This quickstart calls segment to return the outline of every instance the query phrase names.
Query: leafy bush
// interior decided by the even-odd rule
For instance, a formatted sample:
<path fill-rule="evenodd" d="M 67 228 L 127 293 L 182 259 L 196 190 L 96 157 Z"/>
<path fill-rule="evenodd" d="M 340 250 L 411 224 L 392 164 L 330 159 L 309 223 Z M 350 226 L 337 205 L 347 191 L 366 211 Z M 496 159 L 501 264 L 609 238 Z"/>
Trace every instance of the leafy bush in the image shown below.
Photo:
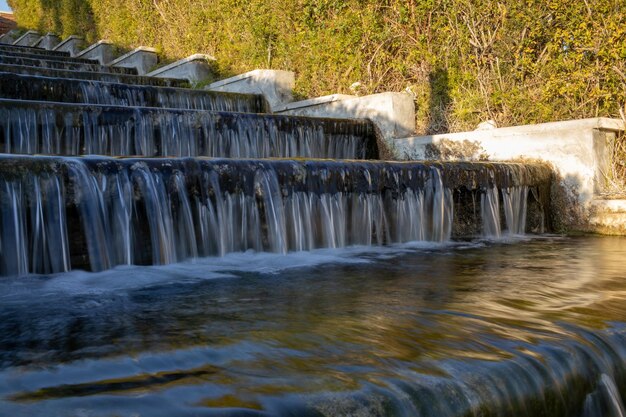
<path fill-rule="evenodd" d="M 599 116 L 618 117 L 626 101 L 626 14 L 622 0 L 281 0 L 9 0 L 20 25 L 63 35 L 81 34 L 91 41 L 104 38 L 128 47 L 154 45 L 169 61 L 198 51 L 214 55 L 218 60 L 222 75 L 227 76 L 257 68 L 289 69 L 297 73 L 296 92 L 301 96 L 352 92 L 349 86 L 359 82 L 359 94 L 407 90 L 416 96 L 418 130 L 429 133 L 471 129 L 479 122 L 492 118 L 499 126 Z"/>

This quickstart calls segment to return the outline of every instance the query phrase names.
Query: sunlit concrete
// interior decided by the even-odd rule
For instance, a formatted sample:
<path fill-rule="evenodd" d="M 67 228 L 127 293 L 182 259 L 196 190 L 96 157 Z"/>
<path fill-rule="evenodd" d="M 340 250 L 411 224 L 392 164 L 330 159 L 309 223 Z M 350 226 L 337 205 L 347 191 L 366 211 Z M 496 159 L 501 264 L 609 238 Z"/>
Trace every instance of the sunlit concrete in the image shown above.
<path fill-rule="evenodd" d="M 110 42 L 106 40 L 101 40 L 85 49 L 77 54 L 76 57 L 98 61 L 102 65 L 107 65 L 114 60 L 115 56 L 115 49 L 114 45 Z"/>
<path fill-rule="evenodd" d="M 384 139 L 388 140 L 414 134 L 415 130 L 415 109 L 412 95 L 404 93 L 387 92 L 372 95 L 356 97 L 357 96 L 334 95 L 296 102 L 287 105 L 276 110 L 277 113 L 313 117 L 325 117 L 359 119 L 370 119 L 376 124 Z"/>
<path fill-rule="evenodd" d="M 249 72 L 215 82 L 209 85 L 206 89 L 211 91 L 241 93 L 248 94 L 259 94 L 264 96 L 270 106 L 271 110 L 275 111 L 293 100 L 293 90 L 295 83 L 295 75 L 292 71 L 270 70 L 257 69 Z"/>
<path fill-rule="evenodd" d="M 398 159 L 407 160 L 470 160 L 509 161 L 532 160 L 548 162 L 553 166 L 561 184 L 569 208 L 576 207 L 568 213 L 565 223 L 572 228 L 584 230 L 596 230 L 591 226 L 590 217 L 593 211 L 592 203 L 597 196 L 611 191 L 612 184 L 611 171 L 612 145 L 619 133 L 624 132 L 625 127 L 623 120 L 604 118 L 586 119 L 455 133 L 401 138 L 394 141 L 394 150 Z"/>
<path fill-rule="evenodd" d="M 115 59 L 108 64 L 112 66 L 128 68 L 136 68 L 138 75 L 145 75 L 157 65 L 158 59 L 156 49 L 143 46 L 141 46 Z"/>

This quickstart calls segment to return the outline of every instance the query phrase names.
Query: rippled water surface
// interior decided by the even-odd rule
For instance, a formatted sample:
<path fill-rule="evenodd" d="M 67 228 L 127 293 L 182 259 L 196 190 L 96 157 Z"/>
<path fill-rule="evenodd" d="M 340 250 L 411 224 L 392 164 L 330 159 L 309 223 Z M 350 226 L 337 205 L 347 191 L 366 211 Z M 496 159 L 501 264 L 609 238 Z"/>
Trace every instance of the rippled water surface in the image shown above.
<path fill-rule="evenodd" d="M 163 267 L 126 267 L 95 274 L 76 272 L 60 275 L 2 279 L 0 286 L 0 416 L 218 416 L 227 415 L 358 416 L 381 415 L 418 416 L 624 416 L 622 397 L 626 392 L 626 238 L 546 237 L 510 242 L 470 242 L 436 246 L 408 245 L 373 250 L 356 248 L 290 254 L 286 256 L 246 253 Z"/>

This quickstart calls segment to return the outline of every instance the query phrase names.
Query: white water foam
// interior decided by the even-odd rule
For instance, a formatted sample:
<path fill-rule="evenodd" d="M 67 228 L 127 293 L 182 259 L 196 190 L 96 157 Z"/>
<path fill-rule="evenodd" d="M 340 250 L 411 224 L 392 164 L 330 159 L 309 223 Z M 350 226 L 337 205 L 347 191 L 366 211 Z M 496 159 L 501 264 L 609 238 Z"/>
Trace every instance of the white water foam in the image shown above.
<path fill-rule="evenodd" d="M 320 265 L 339 264 L 363 264 L 396 257 L 416 251 L 443 251 L 461 249 L 478 248 L 485 245 L 485 241 L 457 242 L 428 242 L 417 241 L 386 246 L 356 246 L 334 249 L 319 249 L 311 251 L 291 252 L 285 255 L 273 253 L 262 253 L 251 251 L 239 253 L 229 253 L 221 257 L 209 257 L 190 260 L 185 262 L 154 266 L 118 266 L 112 269 L 98 272 L 90 272 L 79 270 L 50 275 L 31 275 L 24 277 L 4 278 L 0 283 L 0 302 L 6 303 L 27 297 L 32 299 L 34 295 L 47 296 L 57 294 L 64 295 L 97 294 L 151 287 L 173 283 L 177 284 L 192 283 L 204 280 L 234 278 L 242 274 L 277 274 L 290 269 L 315 267 Z"/>

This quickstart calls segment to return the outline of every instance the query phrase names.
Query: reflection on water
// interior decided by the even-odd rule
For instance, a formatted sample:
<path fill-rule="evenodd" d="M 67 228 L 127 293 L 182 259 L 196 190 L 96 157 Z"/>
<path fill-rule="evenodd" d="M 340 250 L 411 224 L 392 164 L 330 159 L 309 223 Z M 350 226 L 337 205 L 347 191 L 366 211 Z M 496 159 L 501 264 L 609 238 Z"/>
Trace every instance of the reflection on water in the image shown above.
<path fill-rule="evenodd" d="M 97 274 L 76 273 L 5 280 L 0 285 L 0 415 L 67 416 L 333 415 L 470 416 L 623 416 L 626 387 L 626 238 L 544 238 L 512 243 L 479 243 L 335 251 L 279 255 L 242 254 L 165 267 L 127 267 Z"/>

